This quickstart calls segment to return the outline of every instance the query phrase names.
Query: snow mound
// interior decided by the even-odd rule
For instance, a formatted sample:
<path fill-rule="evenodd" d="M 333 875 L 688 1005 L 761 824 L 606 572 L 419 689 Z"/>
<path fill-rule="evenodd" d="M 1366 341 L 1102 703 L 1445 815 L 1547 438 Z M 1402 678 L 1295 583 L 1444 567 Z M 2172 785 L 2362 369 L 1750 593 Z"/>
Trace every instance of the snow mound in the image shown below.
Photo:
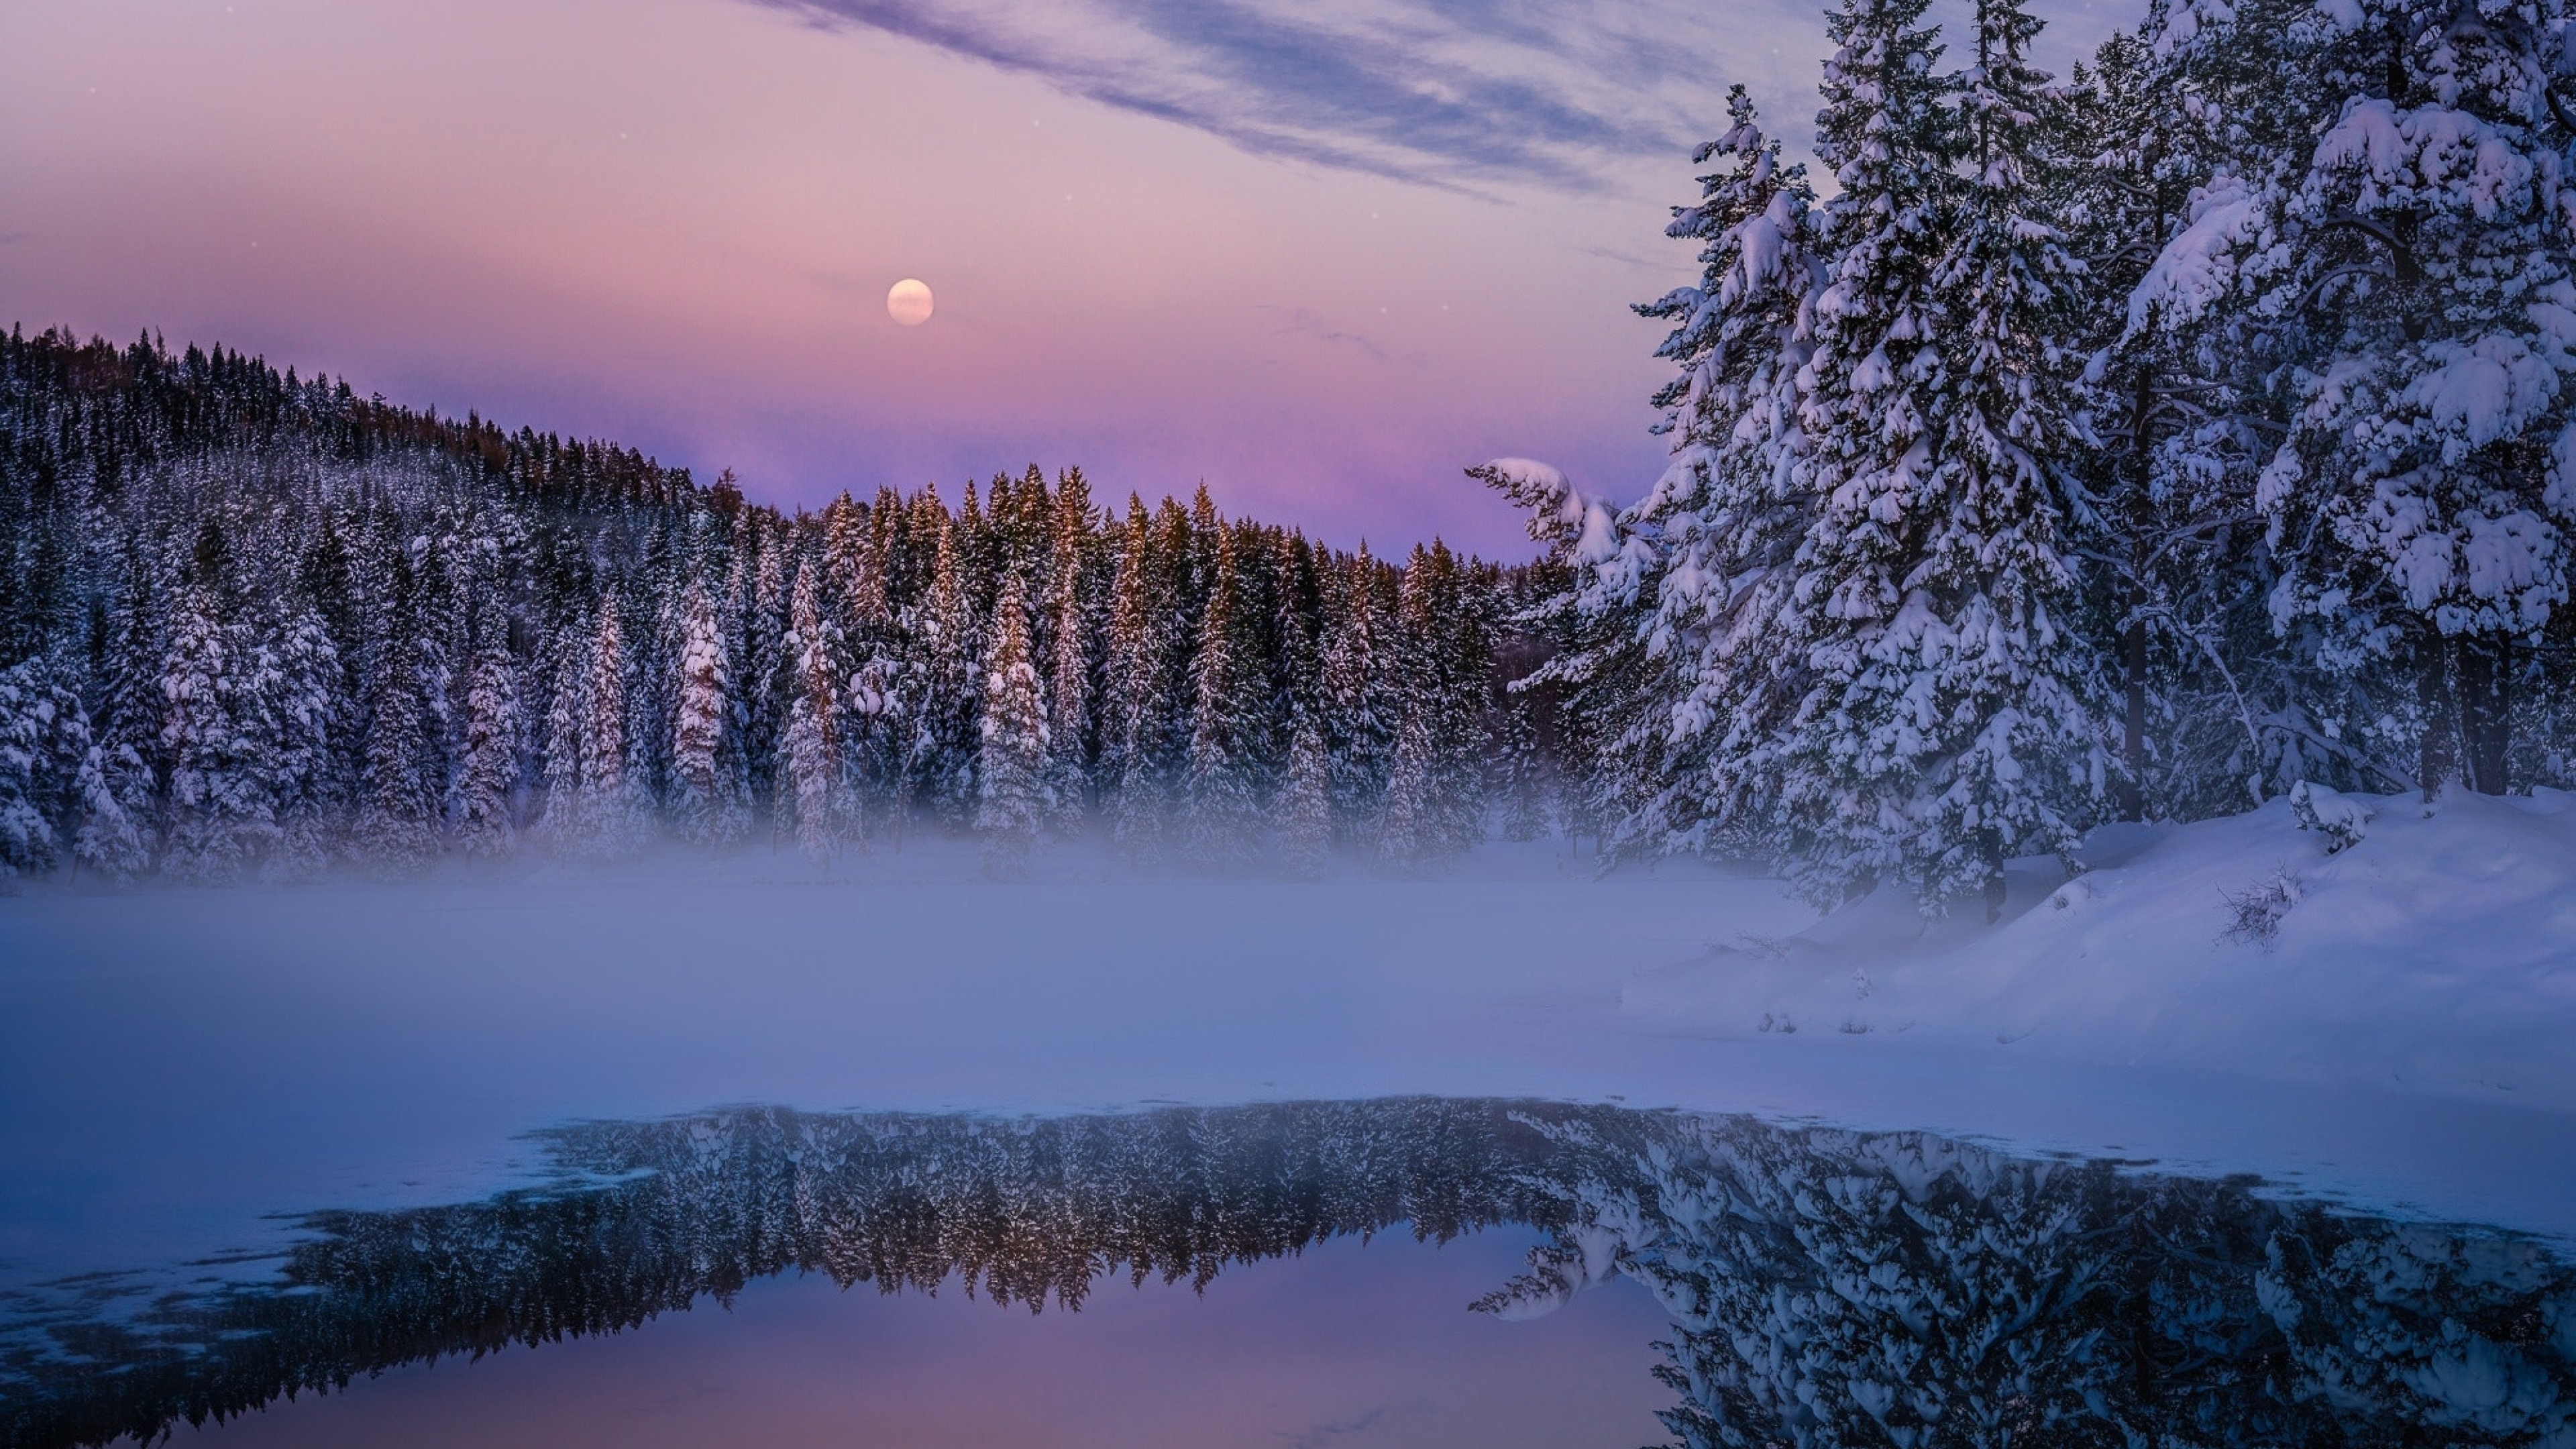
<path fill-rule="evenodd" d="M 2545 789 L 2526 799 L 2452 795 L 2430 808 L 2411 798 L 2345 796 L 2315 786 L 2246 815 L 2176 827 L 2121 827 L 2095 836 L 2085 873 L 2063 882 L 2049 862 L 2026 862 L 2012 872 L 2012 911 L 1997 928 L 1959 918 L 1923 925 L 1905 900 L 1868 899 L 1785 939 L 1748 938 L 1628 980 L 1622 1010 L 1698 1035 L 1798 1037 L 1800 1049 L 1870 1051 L 1894 1039 L 2108 1064 L 2172 1067 L 2250 1077 L 2483 1097 L 2551 1111 L 2576 1110 L 2576 881 L 2576 796 Z"/>

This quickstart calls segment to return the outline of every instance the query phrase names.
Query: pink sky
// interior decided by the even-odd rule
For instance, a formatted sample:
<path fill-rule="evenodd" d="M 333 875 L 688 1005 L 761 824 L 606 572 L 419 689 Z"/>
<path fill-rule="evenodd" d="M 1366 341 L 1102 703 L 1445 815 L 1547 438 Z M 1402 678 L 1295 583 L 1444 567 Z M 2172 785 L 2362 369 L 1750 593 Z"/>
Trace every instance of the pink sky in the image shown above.
<path fill-rule="evenodd" d="M 1073 0 L 1043 8 L 960 0 L 459 0 L 94 0 L 0 8 L 13 82 L 0 90 L 0 321 L 237 346 L 415 404 L 628 442 L 707 475 L 730 465 L 754 497 L 794 507 L 857 491 L 1080 462 L 1106 493 L 1185 491 L 1204 478 L 1223 506 L 1393 548 L 1435 531 L 1485 551 L 1524 551 L 1516 522 L 1458 471 L 1500 452 L 1548 458 L 1615 496 L 1639 492 L 1659 467 L 1646 400 L 1667 370 L 1650 355 L 1662 333 L 1626 308 L 1692 276 L 1690 252 L 1659 229 L 1692 185 L 1684 141 L 1714 124 L 1726 79 L 1750 82 L 1792 135 L 1804 134 L 1822 25 L 1793 0 L 1526 8 L 1404 0 Z M 914 330 L 888 320 L 884 291 L 907 275 L 935 288 L 938 315 Z"/>

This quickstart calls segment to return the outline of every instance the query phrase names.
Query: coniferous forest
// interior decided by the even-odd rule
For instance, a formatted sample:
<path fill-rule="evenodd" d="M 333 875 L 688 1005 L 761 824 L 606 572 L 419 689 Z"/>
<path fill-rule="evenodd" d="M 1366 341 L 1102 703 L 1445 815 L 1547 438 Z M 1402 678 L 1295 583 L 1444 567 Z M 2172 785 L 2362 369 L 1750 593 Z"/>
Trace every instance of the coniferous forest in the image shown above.
<path fill-rule="evenodd" d="M 1428 545 L 1398 564 L 1321 547 L 1292 529 L 1220 517 L 1207 497 L 1102 509 L 1079 469 L 967 485 L 952 505 L 933 486 L 790 516 L 621 448 L 410 411 L 235 354 L 20 333 L 0 342 L 0 699 L 0 864 L 17 873 L 63 868 L 201 882 L 307 875 L 342 864 L 407 871 L 441 854 L 622 857 L 665 833 L 708 848 L 791 845 L 821 860 L 922 829 L 975 831 L 995 872 L 1013 874 L 1042 840 L 1102 821 L 1130 858 L 1316 871 L 1336 847 L 1413 868 L 1472 845 L 1495 815 L 1526 836 L 1546 823 L 1531 703 L 1501 690 L 1497 661 L 1532 654 L 1511 632 L 1533 578 Z"/>
<path fill-rule="evenodd" d="M 1699 852 L 1775 862 L 1819 905 L 1896 885 L 1937 911 L 1965 897 L 1999 910 L 2007 859 L 2060 856 L 2104 820 L 2200 819 L 2318 790 L 2499 793 L 2576 782 L 2576 617 L 2566 609 L 2576 491 L 2576 194 L 2565 187 L 2576 45 L 2556 0 L 2164 0 L 2067 78 L 2039 72 L 2025 0 L 1984 0 L 1948 35 L 1917 0 L 1843 0 L 1831 11 L 1811 174 L 1766 133 L 1742 87 L 1670 236 L 1699 243 L 1703 280 L 1646 305 L 1678 374 L 1655 398 L 1672 465 L 1636 504 L 1613 508 L 1545 466 L 1508 459 L 1469 471 L 1528 511 L 1546 558 L 1505 568 L 1428 545 L 1396 564 L 1176 499 L 1102 507 L 1077 469 L 780 513 L 619 448 L 415 412 L 233 354 L 12 334 L 0 359 L 0 631 L 0 862 L 208 880 L 526 849 L 617 857 L 662 831 L 709 846 L 788 841 L 819 859 L 922 828 L 976 831 L 1003 875 L 1047 838 L 1101 824 L 1131 857 L 1317 872 L 1336 849 L 1418 867 L 1499 833 L 1594 835 L 1617 857 Z"/>
<path fill-rule="evenodd" d="M 1476 471 L 1521 506 L 1573 581 L 1542 607 L 1564 647 L 1534 680 L 1567 690 L 1565 723 L 1612 843 L 1634 853 L 1723 850 L 1776 858 L 1819 905 L 1899 883 L 1934 909 L 1963 896 L 2001 906 L 2007 858 L 2061 855 L 2099 821 L 2202 818 L 2325 790 L 2503 793 L 2576 783 L 2576 619 L 2567 608 L 2576 490 L 2576 199 L 2565 172 L 2576 138 L 2576 31 L 2556 0 L 2162 0 L 2069 78 L 2041 74 L 2028 59 L 2040 23 L 2024 0 L 1978 0 L 1970 26 L 1941 33 L 1920 0 L 1843 0 L 1831 10 L 1812 173 L 1788 161 L 1737 87 L 1730 130 L 1697 153 L 1708 174 L 1669 234 L 1700 243 L 1704 280 L 1637 310 L 1673 325 L 1662 351 L 1680 373 L 1658 397 L 1673 462 L 1642 502 L 1613 510 L 1548 468 L 1508 460 Z"/>

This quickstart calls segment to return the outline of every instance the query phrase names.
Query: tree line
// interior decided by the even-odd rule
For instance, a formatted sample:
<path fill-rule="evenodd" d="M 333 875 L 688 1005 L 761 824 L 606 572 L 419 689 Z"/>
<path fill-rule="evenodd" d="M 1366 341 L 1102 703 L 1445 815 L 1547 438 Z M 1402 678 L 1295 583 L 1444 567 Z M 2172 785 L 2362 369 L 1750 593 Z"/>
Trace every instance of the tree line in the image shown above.
<path fill-rule="evenodd" d="M 1532 576 L 1428 543 L 1397 562 L 1324 547 L 1295 530 L 1221 515 L 1207 495 L 1102 509 L 1080 469 L 998 476 L 948 502 L 934 486 L 792 514 L 747 503 L 729 475 L 706 486 L 629 450 L 416 412 L 224 351 L 19 332 L 0 345 L 0 869 L 29 873 L 68 865 L 197 881 L 303 875 L 344 862 L 408 870 L 442 853 L 625 856 L 664 832 L 708 848 L 788 842 L 820 860 L 921 829 L 976 832 L 996 872 L 1016 873 L 1043 840 L 1100 825 L 1131 858 L 1318 872 L 1336 849 L 1412 868 L 1458 852 L 1496 826 L 1527 837 L 1549 824 L 1550 786 L 1534 701 L 1505 691 L 1502 671 L 1532 652 L 1512 619 L 1545 590 Z"/>
<path fill-rule="evenodd" d="M 2028 61 L 2039 23 L 2022 0 L 1978 0 L 1954 65 L 1923 0 L 1841 0 L 1831 11 L 1815 155 L 1830 185 L 1789 161 L 1736 87 L 1729 130 L 1696 156 L 1709 170 L 1669 234 L 1701 243 L 1702 280 L 1637 310 L 1674 324 L 1662 351 L 1679 373 L 1659 395 L 1671 466 L 1639 503 L 1614 509 L 1543 466 L 1507 460 L 1474 471 L 1523 507 L 1570 581 L 1537 611 L 1560 650 L 1534 683 L 1566 691 L 1572 774 L 1623 852 L 1726 851 L 1776 858 L 1820 905 L 1899 885 L 1936 911 L 1965 896 L 1999 909 L 2007 858 L 2070 853 L 2100 820 L 2186 819 L 2248 808 L 2304 782 L 2381 793 L 2576 785 L 2576 617 L 2566 608 L 2576 493 L 2576 286 L 2571 280 L 2571 28 L 2559 0 L 2165 0 L 2061 82 Z"/>

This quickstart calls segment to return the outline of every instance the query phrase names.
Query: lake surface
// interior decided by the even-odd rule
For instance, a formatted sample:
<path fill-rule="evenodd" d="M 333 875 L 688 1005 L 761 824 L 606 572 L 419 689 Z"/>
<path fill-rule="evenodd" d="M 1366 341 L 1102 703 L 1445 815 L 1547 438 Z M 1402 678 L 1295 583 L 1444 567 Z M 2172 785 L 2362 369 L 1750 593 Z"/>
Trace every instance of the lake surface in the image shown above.
<path fill-rule="evenodd" d="M 1376 1445 L 2563 1444 L 2576 1440 L 2576 1272 L 2549 1242 L 2468 1226 L 2390 1219 L 2143 1164 L 2015 1154 L 1935 1135 L 1810 1128 L 1730 1115 L 1484 1098 L 1405 1097 L 1030 1117 L 737 1108 L 651 1121 L 572 1123 L 526 1141 L 527 1186 L 446 1205 L 297 1213 L 257 1252 L 16 1286 L 0 1304 L 0 1440 L 28 1449 L 179 1431 L 184 1443 Z"/>

